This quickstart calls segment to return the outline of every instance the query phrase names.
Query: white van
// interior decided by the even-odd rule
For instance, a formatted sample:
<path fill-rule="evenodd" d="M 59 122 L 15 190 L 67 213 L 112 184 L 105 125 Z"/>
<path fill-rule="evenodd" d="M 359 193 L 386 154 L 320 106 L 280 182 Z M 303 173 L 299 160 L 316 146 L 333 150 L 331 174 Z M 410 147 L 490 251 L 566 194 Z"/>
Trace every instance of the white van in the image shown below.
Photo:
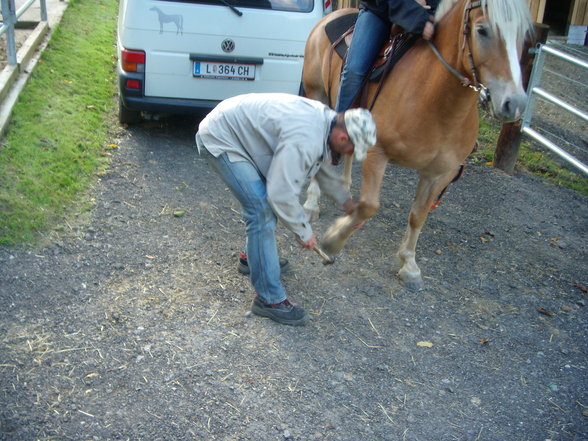
<path fill-rule="evenodd" d="M 326 13 L 331 12 L 331 0 L 121 0 L 119 8 L 118 33 L 118 71 L 120 94 L 119 119 L 123 124 L 140 121 L 141 112 L 158 113 L 192 113 L 207 112 L 223 99 L 240 94 L 254 92 L 281 92 L 299 94 L 305 41 L 312 28 Z"/>

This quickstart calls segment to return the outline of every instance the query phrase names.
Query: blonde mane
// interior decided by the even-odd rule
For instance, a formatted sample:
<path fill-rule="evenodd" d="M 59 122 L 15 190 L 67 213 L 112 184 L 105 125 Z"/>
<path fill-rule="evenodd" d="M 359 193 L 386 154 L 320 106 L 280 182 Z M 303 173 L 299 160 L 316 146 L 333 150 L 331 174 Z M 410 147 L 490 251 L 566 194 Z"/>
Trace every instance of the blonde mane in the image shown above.
<path fill-rule="evenodd" d="M 494 31 L 498 31 L 506 38 L 514 33 L 514 36 L 517 40 L 525 38 L 528 33 L 533 29 L 533 25 L 528 6 L 524 0 L 481 0 L 484 13 L 489 18 L 490 24 Z M 459 0 L 443 0 L 439 5 L 436 12 L 436 21 L 440 20 Z"/>

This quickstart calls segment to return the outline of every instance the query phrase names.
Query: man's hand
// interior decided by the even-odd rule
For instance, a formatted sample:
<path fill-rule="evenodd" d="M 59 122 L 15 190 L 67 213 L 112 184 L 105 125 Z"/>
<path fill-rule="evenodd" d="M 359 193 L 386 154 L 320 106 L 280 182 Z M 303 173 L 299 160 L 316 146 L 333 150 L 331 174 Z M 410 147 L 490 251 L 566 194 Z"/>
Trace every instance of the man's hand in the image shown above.
<path fill-rule="evenodd" d="M 317 239 L 316 235 L 313 233 L 310 239 L 306 241 L 302 241 L 298 238 L 297 241 L 302 247 L 307 249 L 309 250 L 313 250 L 318 242 Z"/>

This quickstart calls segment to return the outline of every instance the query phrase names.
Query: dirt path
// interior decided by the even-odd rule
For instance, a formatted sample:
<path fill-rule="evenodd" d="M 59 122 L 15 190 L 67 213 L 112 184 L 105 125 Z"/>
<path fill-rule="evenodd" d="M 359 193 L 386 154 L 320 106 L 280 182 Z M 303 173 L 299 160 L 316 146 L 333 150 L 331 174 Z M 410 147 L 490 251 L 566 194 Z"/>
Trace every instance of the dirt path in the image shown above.
<path fill-rule="evenodd" d="M 194 151 L 192 121 L 151 123 L 123 132 L 110 170 L 93 189 L 93 209 L 51 236 L 49 245 L 33 250 L 0 249 L 0 440 L 348 440 L 479 440 L 588 440 L 587 339 L 587 232 L 588 206 L 586 198 L 526 175 L 506 176 L 486 166 L 468 166 L 464 178 L 452 187 L 425 227 L 417 250 L 427 289 L 417 293 L 405 290 L 394 276 L 394 253 L 401 239 L 416 177 L 411 171 L 389 168 L 385 181 L 382 210 L 350 241 L 336 265 L 324 267 L 314 253 L 300 251 L 284 229 L 279 237 L 282 252 L 295 270 L 283 280 L 292 299 L 311 311 L 312 321 L 305 329 L 281 326 L 248 314 L 252 294 L 248 281 L 236 271 L 236 256 L 242 244 L 243 228 L 236 203 Z M 325 202 L 323 218 L 315 225 L 320 235 L 339 212 Z"/>

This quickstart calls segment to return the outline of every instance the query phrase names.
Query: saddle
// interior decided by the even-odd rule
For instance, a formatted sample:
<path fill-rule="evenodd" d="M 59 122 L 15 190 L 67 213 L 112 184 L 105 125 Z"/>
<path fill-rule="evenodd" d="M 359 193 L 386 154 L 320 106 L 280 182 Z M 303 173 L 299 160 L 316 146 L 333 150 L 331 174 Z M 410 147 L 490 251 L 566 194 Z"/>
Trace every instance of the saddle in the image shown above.
<path fill-rule="evenodd" d="M 377 91 L 373 99 L 375 101 L 383 81 L 398 61 L 412 46 L 418 40 L 417 36 L 407 33 L 401 28 L 395 25 L 392 28 L 390 36 L 381 49 L 368 73 L 361 92 L 355 102 L 365 108 L 367 97 L 366 87 L 369 82 L 379 82 L 380 86 Z M 328 23 L 325 27 L 325 31 L 329 40 L 332 44 L 332 51 L 336 52 L 343 61 L 342 66 L 344 65 L 348 50 L 353 34 L 354 26 L 357 19 L 358 13 L 352 13 L 340 17 Z"/>

